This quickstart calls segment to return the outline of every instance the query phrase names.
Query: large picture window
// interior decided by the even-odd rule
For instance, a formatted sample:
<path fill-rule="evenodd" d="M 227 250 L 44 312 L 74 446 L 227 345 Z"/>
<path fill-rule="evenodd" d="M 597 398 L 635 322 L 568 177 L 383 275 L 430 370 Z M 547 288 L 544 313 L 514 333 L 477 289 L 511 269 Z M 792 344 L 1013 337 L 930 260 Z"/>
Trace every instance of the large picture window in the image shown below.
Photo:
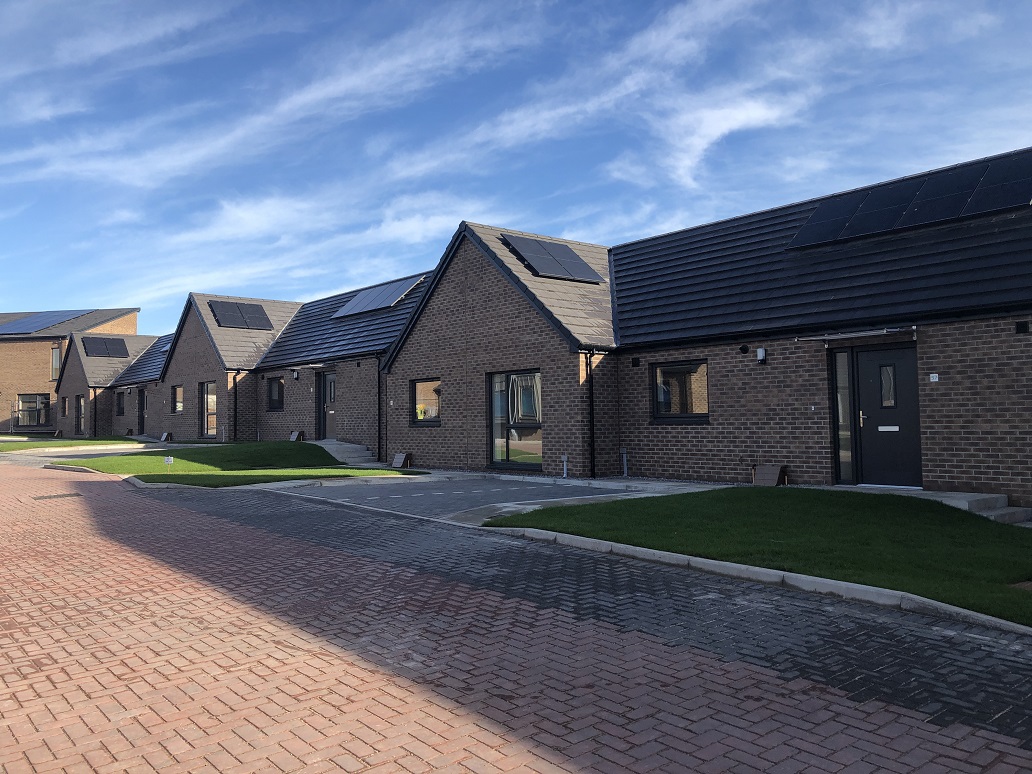
<path fill-rule="evenodd" d="M 523 465 L 539 468 L 543 462 L 542 429 L 541 373 L 534 372 L 494 374 L 490 377 L 491 425 L 491 453 L 493 464 Z"/>
<path fill-rule="evenodd" d="M 282 411 L 284 408 L 284 381 L 283 377 L 271 377 L 267 379 L 267 385 L 268 411 Z"/>
<path fill-rule="evenodd" d="M 18 394 L 17 399 L 17 426 L 45 426 L 50 424 L 50 394 Z"/>
<path fill-rule="evenodd" d="M 422 425 L 440 425 L 440 411 L 441 383 L 440 379 L 427 379 L 425 380 L 412 380 L 411 385 L 410 404 L 412 408 L 411 420 L 413 424 Z"/>
<path fill-rule="evenodd" d="M 653 418 L 657 421 L 696 423 L 708 422 L 708 370 L 706 360 L 653 365 Z"/>

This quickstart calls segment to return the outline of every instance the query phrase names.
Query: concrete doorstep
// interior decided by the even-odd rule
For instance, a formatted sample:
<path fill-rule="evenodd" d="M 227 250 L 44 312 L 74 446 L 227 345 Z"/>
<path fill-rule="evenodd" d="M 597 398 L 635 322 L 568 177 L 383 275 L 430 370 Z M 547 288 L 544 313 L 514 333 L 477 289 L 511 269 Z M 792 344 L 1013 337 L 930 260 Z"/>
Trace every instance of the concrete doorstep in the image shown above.
<path fill-rule="evenodd" d="M 491 531 L 542 542 L 559 544 L 592 551 L 692 569 L 739 579 L 784 586 L 797 590 L 830 595 L 844 599 L 865 602 L 906 611 L 939 616 L 1032 637 L 1032 627 L 1026 626 L 912 594 L 883 588 L 692 556 L 533 528 L 502 528 L 482 527 Z"/>

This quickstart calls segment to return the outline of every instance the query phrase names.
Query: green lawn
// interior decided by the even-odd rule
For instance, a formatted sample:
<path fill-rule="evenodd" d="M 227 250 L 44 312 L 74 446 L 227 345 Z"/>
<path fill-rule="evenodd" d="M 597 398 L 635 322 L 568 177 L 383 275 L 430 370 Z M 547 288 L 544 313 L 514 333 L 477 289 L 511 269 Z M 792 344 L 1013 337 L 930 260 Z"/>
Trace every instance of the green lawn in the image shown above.
<path fill-rule="evenodd" d="M 356 469 L 339 466 L 335 458 L 317 445 L 293 442 L 261 442 L 150 451 L 134 454 L 76 460 L 72 464 L 91 468 L 103 472 L 134 476 L 145 483 L 177 483 L 208 487 L 221 487 L 302 479 L 397 475 L 399 471 L 379 469 Z M 170 474 L 164 460 L 167 455 L 174 458 Z"/>
<path fill-rule="evenodd" d="M 1032 530 L 996 523 L 932 501 L 902 496 L 821 490 L 742 487 L 689 494 L 550 508 L 493 520 L 488 526 L 534 527 L 692 555 L 906 591 L 940 601 L 1032 626 L 1032 592 L 1011 588 L 1010 584 L 1032 579 Z"/>
<path fill-rule="evenodd" d="M 111 445 L 118 444 L 135 445 L 143 442 L 128 437 L 119 436 L 103 438 L 81 438 L 77 439 L 57 438 L 37 439 L 22 441 L 12 441 L 0 442 L 0 452 L 14 452 L 32 449 L 87 446 L 94 445 Z"/>

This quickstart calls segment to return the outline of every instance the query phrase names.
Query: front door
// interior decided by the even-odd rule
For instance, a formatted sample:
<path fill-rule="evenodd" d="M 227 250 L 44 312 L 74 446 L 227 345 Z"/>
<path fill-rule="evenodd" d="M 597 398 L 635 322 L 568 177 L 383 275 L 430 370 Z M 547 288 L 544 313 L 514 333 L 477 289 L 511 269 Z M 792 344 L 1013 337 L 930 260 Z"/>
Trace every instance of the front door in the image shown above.
<path fill-rule="evenodd" d="M 145 388 L 138 388 L 138 420 L 137 435 L 145 435 L 145 422 L 147 406 L 147 392 Z"/>
<path fill-rule="evenodd" d="M 855 351 L 856 393 L 856 428 L 859 450 L 859 483 L 904 486 L 922 486 L 916 351 L 913 347 L 860 350 Z"/>
<path fill-rule="evenodd" d="M 320 378 L 320 414 L 319 419 L 320 439 L 329 439 L 333 440 L 337 438 L 335 407 L 336 392 L 335 387 L 335 372 L 323 372 Z"/>

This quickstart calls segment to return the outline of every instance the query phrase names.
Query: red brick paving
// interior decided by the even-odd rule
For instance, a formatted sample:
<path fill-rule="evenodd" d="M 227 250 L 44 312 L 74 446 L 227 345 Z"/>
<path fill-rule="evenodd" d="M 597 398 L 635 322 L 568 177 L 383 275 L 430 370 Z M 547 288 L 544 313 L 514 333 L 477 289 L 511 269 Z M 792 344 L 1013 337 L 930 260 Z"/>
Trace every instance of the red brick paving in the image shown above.
<path fill-rule="evenodd" d="M 880 702 L 852 703 L 841 693 L 803 679 L 786 682 L 769 670 L 687 649 L 672 649 L 652 638 L 499 594 L 361 558 L 343 563 L 338 552 L 154 501 L 108 477 L 0 465 L 0 765 L 9 774 L 24 771 L 171 772 L 468 771 L 692 771 L 705 772 L 1032 771 L 1032 754 L 1008 738 L 957 724 L 940 729 L 919 713 Z M 336 595 L 348 613 L 294 605 L 294 617 L 274 614 L 243 587 L 220 583 L 157 558 L 178 550 L 191 557 L 238 566 L 242 585 L 262 583 L 261 594 Z M 111 526 L 162 542 L 162 552 L 142 552 L 112 537 Z M 417 603 L 417 593 L 433 593 L 434 606 Z M 83 496 L 36 500 L 42 494 Z M 368 590 L 382 584 L 381 599 Z"/>

